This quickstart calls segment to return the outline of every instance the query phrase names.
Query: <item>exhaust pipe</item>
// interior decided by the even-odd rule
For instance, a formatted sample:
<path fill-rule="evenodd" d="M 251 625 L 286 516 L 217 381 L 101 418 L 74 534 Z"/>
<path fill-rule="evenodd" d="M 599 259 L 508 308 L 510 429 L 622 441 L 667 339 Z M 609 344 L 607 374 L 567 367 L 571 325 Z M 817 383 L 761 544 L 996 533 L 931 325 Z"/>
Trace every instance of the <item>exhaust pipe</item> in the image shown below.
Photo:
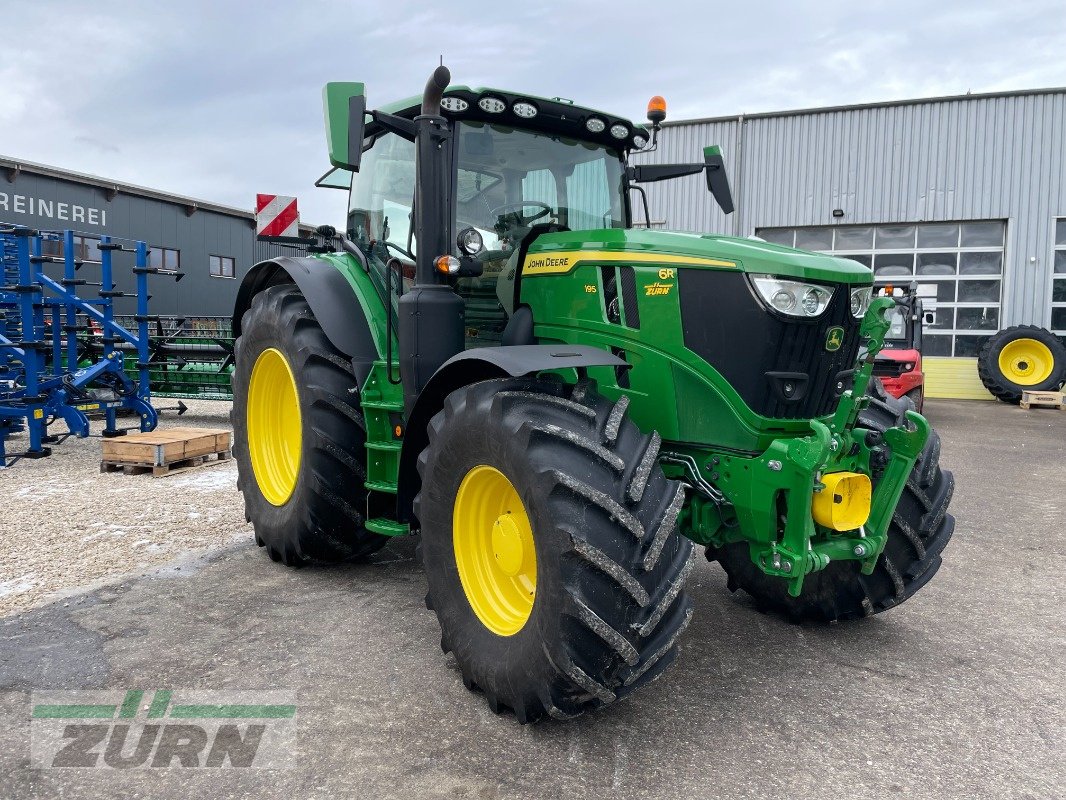
<path fill-rule="evenodd" d="M 440 114 L 440 102 L 451 78 L 449 69 L 440 65 L 426 83 L 420 114 L 416 118 L 416 159 L 415 230 L 417 249 L 414 287 L 400 298 L 398 325 L 400 364 L 406 411 L 409 415 L 419 394 L 439 367 L 464 349 L 464 301 L 453 290 L 446 275 L 437 271 L 435 264 L 437 257 L 452 253 L 452 226 L 451 167 L 453 133 L 448 120 Z"/>
<path fill-rule="evenodd" d="M 451 80 L 450 70 L 442 65 L 436 69 L 427 82 L 424 92 L 420 115 L 425 116 L 439 116 L 440 104 L 444 93 Z"/>

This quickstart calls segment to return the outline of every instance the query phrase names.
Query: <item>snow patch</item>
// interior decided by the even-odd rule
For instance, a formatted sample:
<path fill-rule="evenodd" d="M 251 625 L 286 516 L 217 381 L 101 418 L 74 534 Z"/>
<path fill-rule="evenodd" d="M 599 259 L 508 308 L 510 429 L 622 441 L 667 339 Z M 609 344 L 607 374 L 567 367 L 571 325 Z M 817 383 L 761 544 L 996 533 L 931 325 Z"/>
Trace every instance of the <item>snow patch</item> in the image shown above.
<path fill-rule="evenodd" d="M 199 492 L 236 491 L 236 469 L 208 468 L 196 473 L 184 476 L 175 476 L 172 480 L 172 484 L 175 488 Z"/>
<path fill-rule="evenodd" d="M 7 581 L 0 582 L 0 598 L 22 593 L 26 592 L 35 587 L 36 573 L 31 572 Z"/>

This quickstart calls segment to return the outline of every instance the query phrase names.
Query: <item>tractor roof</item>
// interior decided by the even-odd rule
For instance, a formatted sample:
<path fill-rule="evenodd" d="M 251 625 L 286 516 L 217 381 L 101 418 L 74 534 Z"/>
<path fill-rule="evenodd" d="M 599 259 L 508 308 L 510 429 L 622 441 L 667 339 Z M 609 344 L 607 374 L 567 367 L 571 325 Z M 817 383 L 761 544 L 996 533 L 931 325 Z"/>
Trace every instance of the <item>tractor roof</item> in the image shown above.
<path fill-rule="evenodd" d="M 640 149 L 637 145 L 642 138 L 645 143 L 649 137 L 648 128 L 617 115 L 579 106 L 564 98 L 547 98 L 500 89 L 451 85 L 444 93 L 445 100 L 452 98 L 460 102 L 452 103 L 452 109 L 443 104 L 441 111 L 448 119 L 496 123 L 560 134 L 576 139 L 598 143 L 616 149 L 627 150 Z M 422 96 L 415 96 L 381 106 L 379 111 L 406 117 L 414 116 L 420 111 Z M 515 104 L 523 103 L 535 109 L 534 116 L 521 116 L 514 111 Z M 591 118 L 603 122 L 602 130 L 595 130 L 586 126 Z M 373 135 L 377 126 L 370 122 L 367 126 L 367 135 Z M 621 131 L 617 126 L 624 127 L 625 135 L 620 137 L 611 133 Z M 485 105 L 500 109 L 494 113 L 486 110 Z"/>

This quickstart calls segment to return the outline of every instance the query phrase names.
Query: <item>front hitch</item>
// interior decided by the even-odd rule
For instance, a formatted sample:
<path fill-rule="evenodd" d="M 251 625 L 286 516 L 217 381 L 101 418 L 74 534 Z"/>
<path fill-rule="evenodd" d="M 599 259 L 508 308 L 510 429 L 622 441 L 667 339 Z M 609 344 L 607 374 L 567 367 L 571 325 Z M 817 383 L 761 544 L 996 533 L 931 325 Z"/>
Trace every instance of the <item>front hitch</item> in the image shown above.
<path fill-rule="evenodd" d="M 923 417 L 908 410 L 905 425 L 881 432 L 857 427 L 859 414 L 871 402 L 866 392 L 871 380 L 874 358 L 882 347 L 890 324 L 885 314 L 895 303 L 886 297 L 873 300 L 859 330 L 866 349 L 859 363 L 852 388 L 843 392 L 834 415 L 828 421 L 810 420 L 811 433 L 805 437 L 776 439 L 758 458 L 743 458 L 723 454 L 715 459 L 719 484 L 733 503 L 739 525 L 711 530 L 714 515 L 692 513 L 688 518 L 695 539 L 716 546 L 746 539 L 752 561 L 766 574 L 786 579 L 790 596 L 800 595 L 806 575 L 823 569 L 836 560 L 860 561 L 863 574 L 871 574 L 885 546 L 892 516 L 915 462 L 929 437 L 931 427 Z M 847 513 L 833 513 L 832 503 L 844 503 L 846 498 L 852 504 Z M 876 483 L 870 495 L 867 476 Z"/>

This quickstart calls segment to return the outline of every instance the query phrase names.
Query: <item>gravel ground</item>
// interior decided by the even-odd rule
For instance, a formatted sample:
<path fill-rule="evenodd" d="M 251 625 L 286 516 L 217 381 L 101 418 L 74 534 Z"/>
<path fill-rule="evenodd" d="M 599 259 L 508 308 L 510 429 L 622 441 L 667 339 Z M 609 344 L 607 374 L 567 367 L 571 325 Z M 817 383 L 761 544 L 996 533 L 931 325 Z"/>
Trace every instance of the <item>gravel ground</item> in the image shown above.
<path fill-rule="evenodd" d="M 71 438 L 53 448 L 53 456 L 39 460 L 23 460 L 0 472 L 0 496 L 6 499 L 0 530 L 0 616 L 25 610 L 55 600 L 71 590 L 108 582 L 125 575 L 140 574 L 190 552 L 216 548 L 250 536 L 251 527 L 244 522 L 242 501 L 236 490 L 236 465 L 233 460 L 162 478 L 99 472 L 101 439 L 95 436 L 85 439 Z M 187 400 L 188 411 L 179 418 L 173 411 L 161 414 L 160 428 L 177 427 L 229 428 L 230 402 Z M 21 451 L 28 445 L 23 435 L 8 441 L 9 452 Z M 93 432 L 98 433 L 103 423 L 94 423 Z M 174 404 L 162 398 L 159 406 Z"/>
<path fill-rule="evenodd" d="M 944 800 L 1048 800 L 1066 797 L 1066 687 L 1062 667 L 1066 636 L 1061 565 L 1066 554 L 1066 411 L 1021 411 L 1000 403 L 933 401 L 925 412 L 943 436 L 943 463 L 958 481 L 951 509 L 959 522 L 936 578 L 904 606 L 870 619 L 827 626 L 798 626 L 758 612 L 743 594 L 729 595 L 723 570 L 698 558 L 687 585 L 695 611 L 677 662 L 659 681 L 634 696 L 571 722 L 519 727 L 512 714 L 493 715 L 482 698 L 465 690 L 453 658 L 440 654 L 437 619 L 424 606 L 426 584 L 410 538 L 396 540 L 366 562 L 292 570 L 271 561 L 251 539 L 171 566 L 0 619 L 0 799 L 47 800 L 58 797 L 181 800 L 189 797 L 324 800 L 343 798 L 537 799 L 558 797 L 873 800 L 903 797 Z M 127 689 L 290 690 L 298 704 L 295 762 L 289 769 L 31 768 L 32 692 L 47 690 L 104 690 L 119 703 Z M 221 506 L 231 510 L 236 531 L 239 499 L 228 493 Z"/>

